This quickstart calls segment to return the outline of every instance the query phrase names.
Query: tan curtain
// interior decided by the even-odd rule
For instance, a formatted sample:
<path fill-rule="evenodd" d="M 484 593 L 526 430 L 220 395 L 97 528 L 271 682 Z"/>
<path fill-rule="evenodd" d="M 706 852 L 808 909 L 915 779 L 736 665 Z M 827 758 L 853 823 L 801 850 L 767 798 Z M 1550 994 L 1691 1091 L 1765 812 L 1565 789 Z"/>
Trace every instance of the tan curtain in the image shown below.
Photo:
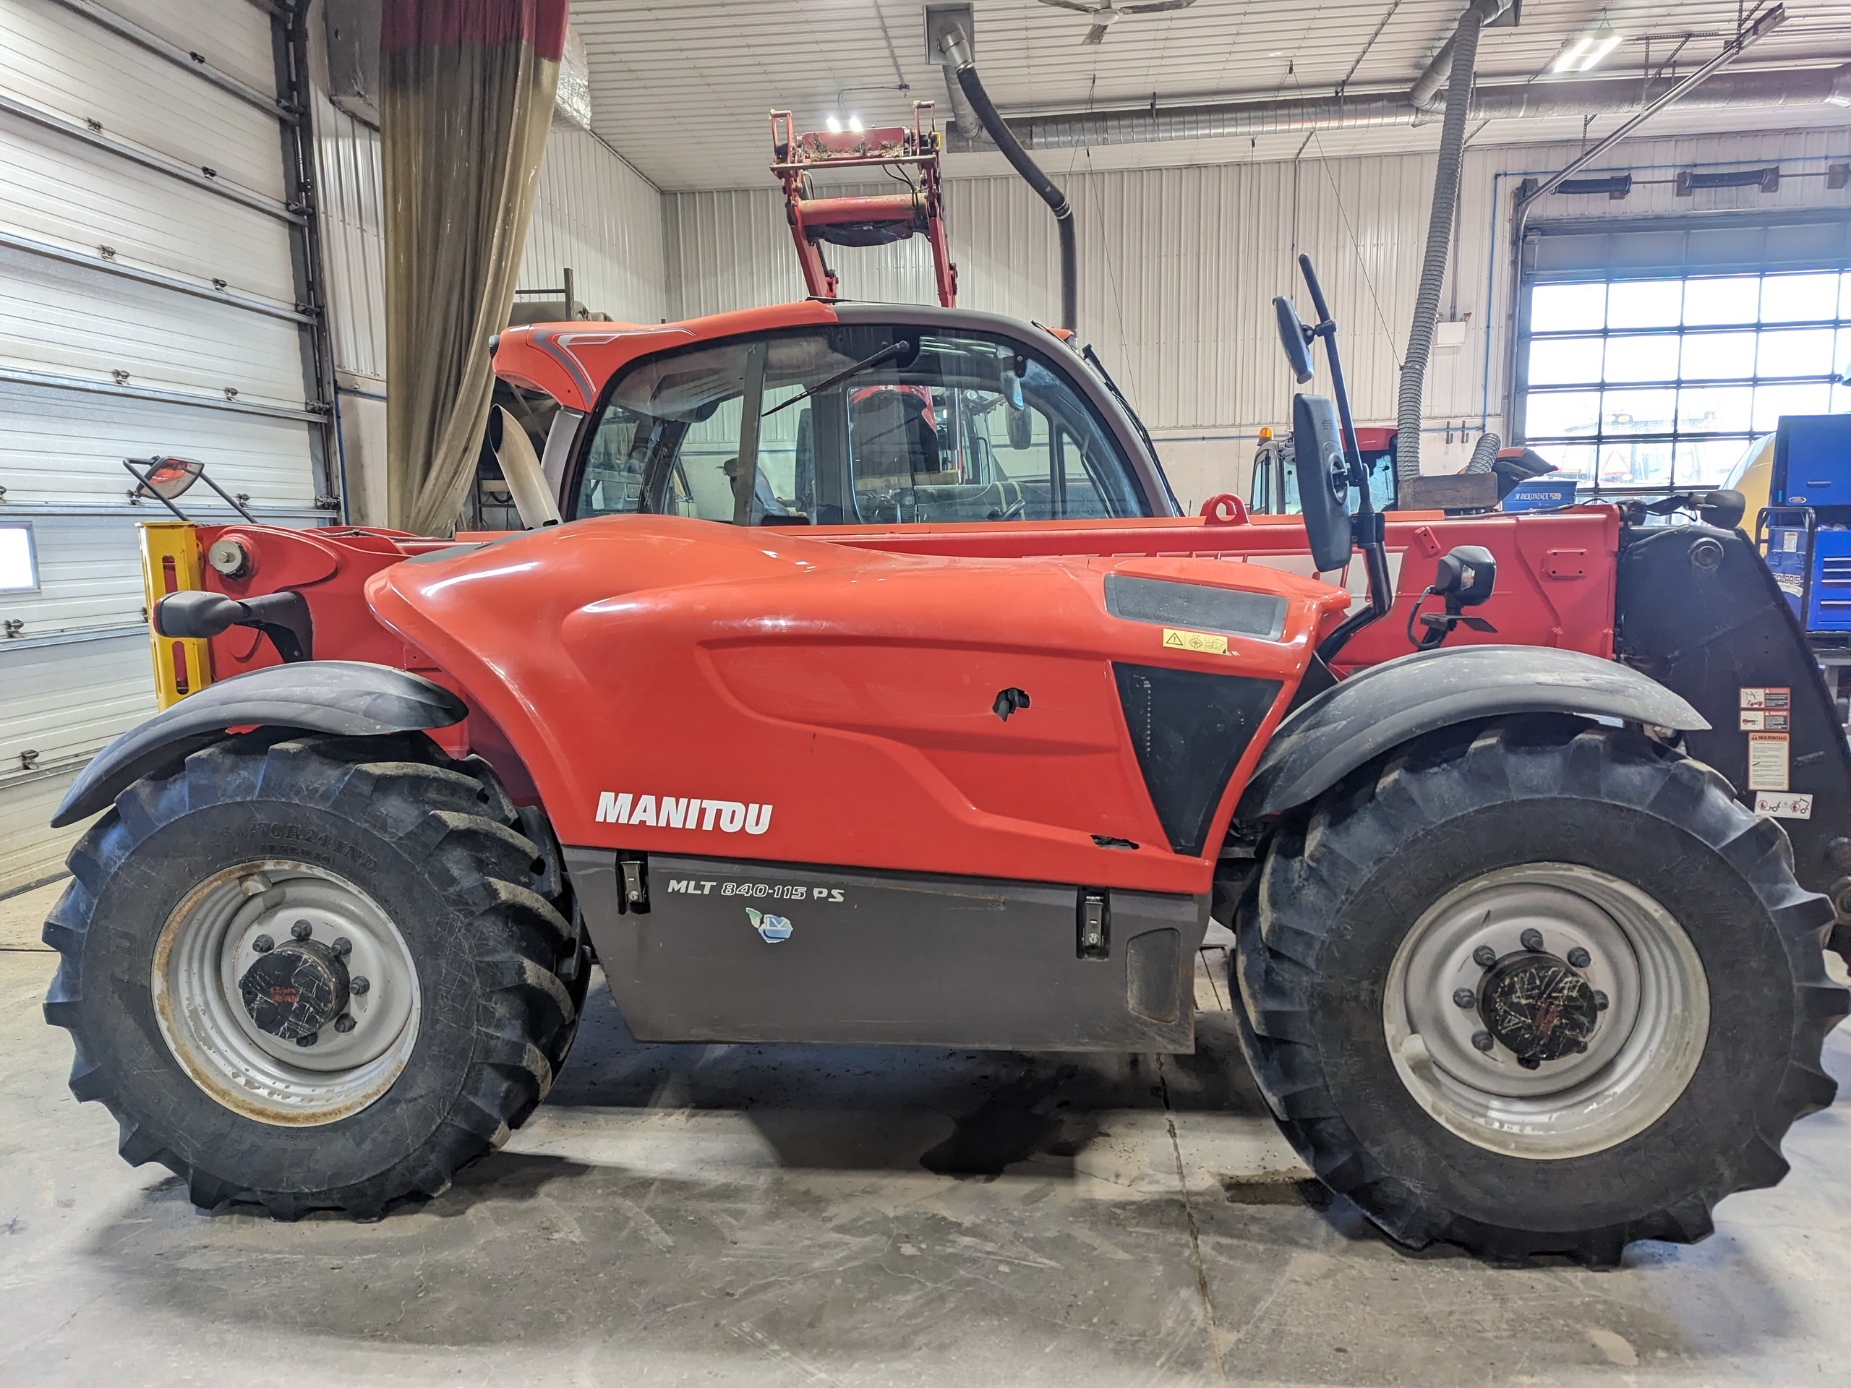
<path fill-rule="evenodd" d="M 446 532 L 457 516 L 472 480 L 493 387 L 487 341 L 507 323 L 550 121 L 567 17 L 567 0 L 384 0 L 382 30 L 381 114 L 385 196 L 388 399 L 388 503 L 391 526 L 418 533 Z"/>

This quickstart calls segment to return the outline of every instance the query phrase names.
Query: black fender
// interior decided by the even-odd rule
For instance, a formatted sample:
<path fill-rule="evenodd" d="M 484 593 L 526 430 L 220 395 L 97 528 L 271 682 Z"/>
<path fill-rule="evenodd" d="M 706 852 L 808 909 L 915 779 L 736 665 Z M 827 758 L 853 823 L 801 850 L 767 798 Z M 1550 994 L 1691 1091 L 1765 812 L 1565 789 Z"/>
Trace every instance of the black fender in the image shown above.
<path fill-rule="evenodd" d="M 1256 820 L 1310 801 L 1365 763 L 1419 736 L 1472 720 L 1524 713 L 1561 713 L 1622 719 L 1682 731 L 1708 730 L 1711 725 L 1683 698 L 1637 670 L 1587 654 L 1551 648 L 1487 645 L 1415 653 L 1361 671 L 1310 700 L 1287 718 L 1274 735 L 1241 798 L 1236 818 Z"/>
<path fill-rule="evenodd" d="M 123 789 L 161 765 L 228 736 L 228 729 L 247 725 L 270 726 L 351 736 L 367 736 L 425 730 L 452 725 L 466 716 L 468 708 L 455 694 L 426 678 L 384 665 L 342 661 L 308 661 L 254 670 L 205 687 L 123 734 L 89 762 L 70 788 L 51 821 L 52 828 L 71 825 L 108 807 Z"/>

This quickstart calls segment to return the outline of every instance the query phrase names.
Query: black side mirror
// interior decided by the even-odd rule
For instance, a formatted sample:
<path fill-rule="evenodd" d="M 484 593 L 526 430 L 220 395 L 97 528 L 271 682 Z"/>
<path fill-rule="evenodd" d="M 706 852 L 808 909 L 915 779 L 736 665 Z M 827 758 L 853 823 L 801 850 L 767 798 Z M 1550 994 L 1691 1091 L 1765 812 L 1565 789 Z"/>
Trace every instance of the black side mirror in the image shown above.
<path fill-rule="evenodd" d="M 1349 470 L 1344 455 L 1336 409 L 1330 397 L 1301 393 L 1294 396 L 1292 466 L 1296 472 L 1307 538 L 1316 569 L 1321 573 L 1344 567 L 1352 552 L 1352 531 L 1348 512 Z"/>
<path fill-rule="evenodd" d="M 1438 561 L 1434 583 L 1427 588 L 1410 613 L 1408 628 L 1409 641 L 1424 651 L 1439 646 L 1457 625 L 1464 625 L 1475 631 L 1495 634 L 1495 628 L 1483 618 L 1463 615 L 1464 609 L 1482 604 L 1493 595 L 1496 576 L 1496 558 L 1489 550 L 1479 546 L 1456 546 Z M 1419 614 L 1420 601 L 1429 596 L 1438 596 L 1444 599 L 1444 613 Z M 1417 622 L 1426 629 L 1417 640 L 1413 632 Z"/>
<path fill-rule="evenodd" d="M 1306 384 L 1312 380 L 1314 372 L 1310 350 L 1310 334 L 1304 327 L 1290 299 L 1279 295 L 1273 301 L 1280 340 L 1286 357 L 1298 384 Z"/>
<path fill-rule="evenodd" d="M 1741 492 L 1734 490 L 1716 490 L 1703 495 L 1699 501 L 1699 514 L 1704 523 L 1722 529 L 1729 530 L 1737 528 L 1745 515 L 1746 499 Z"/>

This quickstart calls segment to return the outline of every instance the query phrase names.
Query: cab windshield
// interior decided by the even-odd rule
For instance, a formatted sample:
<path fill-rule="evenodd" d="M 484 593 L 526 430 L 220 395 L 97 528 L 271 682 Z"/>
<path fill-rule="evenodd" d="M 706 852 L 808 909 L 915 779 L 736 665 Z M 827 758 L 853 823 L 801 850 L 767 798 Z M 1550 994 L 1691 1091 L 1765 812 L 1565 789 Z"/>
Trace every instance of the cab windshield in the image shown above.
<path fill-rule="evenodd" d="M 620 376 L 605 400 L 584 454 L 574 493 L 574 517 L 631 512 L 672 514 L 750 525 L 867 524 L 1123 517 L 1149 514 L 1127 459 L 1088 401 L 1053 364 L 1005 339 L 896 326 L 834 326 L 743 339 L 646 358 Z"/>

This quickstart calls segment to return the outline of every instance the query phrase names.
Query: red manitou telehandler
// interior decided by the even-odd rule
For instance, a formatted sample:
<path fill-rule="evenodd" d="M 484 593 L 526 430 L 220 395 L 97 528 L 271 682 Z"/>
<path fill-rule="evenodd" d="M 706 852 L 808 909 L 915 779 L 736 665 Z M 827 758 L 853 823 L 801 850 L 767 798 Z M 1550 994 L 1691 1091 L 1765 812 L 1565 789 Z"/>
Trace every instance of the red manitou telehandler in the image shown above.
<path fill-rule="evenodd" d="M 1251 1071 L 1286 1135 L 1320 1179 L 1408 1246 L 1446 1239 L 1497 1260 L 1544 1252 L 1612 1263 L 1632 1239 L 1701 1239 L 1724 1196 L 1781 1180 L 1788 1124 L 1833 1100 L 1820 1049 L 1847 1004 L 1822 967 L 1846 854 L 1847 748 L 1787 606 L 1734 522 L 1637 528 L 1613 506 L 1517 515 L 1381 512 L 1370 505 L 1344 397 L 1297 396 L 1293 422 L 1303 517 L 1249 518 L 1233 497 L 1180 516 L 1148 437 L 1097 361 L 1049 330 L 974 311 L 813 301 L 655 327 L 583 323 L 510 329 L 494 344 L 497 373 L 559 405 L 541 456 L 504 419 L 500 453 L 531 530 L 456 543 L 382 530 L 164 523 L 143 528 L 161 712 L 100 753 L 71 789 L 56 822 L 93 817 L 45 936 L 64 956 L 45 1011 L 75 1039 L 72 1091 L 116 1114 L 124 1157 L 172 1167 L 202 1207 L 249 1201 L 284 1219 L 326 1207 L 373 1219 L 405 1197 L 434 1195 L 532 1113 L 568 1055 L 595 955 L 630 1031 L 641 1041 L 862 1044 L 1174 1053 L 1194 1048 L 1193 963 L 1211 917 L 1233 927 L 1233 1007 Z M 188 469 L 157 463 L 145 485 L 171 502 Z M 1313 282 L 1317 337 L 1337 367 L 1335 330 Z"/>

